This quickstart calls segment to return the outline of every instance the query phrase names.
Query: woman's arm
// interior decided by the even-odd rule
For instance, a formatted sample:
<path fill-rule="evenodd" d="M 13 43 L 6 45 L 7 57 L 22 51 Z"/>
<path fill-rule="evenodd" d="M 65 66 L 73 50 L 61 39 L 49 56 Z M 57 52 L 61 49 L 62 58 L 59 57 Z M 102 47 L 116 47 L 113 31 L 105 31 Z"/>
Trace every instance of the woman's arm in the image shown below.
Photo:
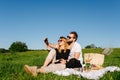
<path fill-rule="evenodd" d="M 58 46 L 58 45 L 48 42 L 48 38 L 45 38 L 44 41 L 48 49 L 49 47 L 52 48 L 57 48 Z"/>
<path fill-rule="evenodd" d="M 53 48 L 57 48 L 58 46 L 58 45 L 51 43 L 49 43 L 49 47 Z"/>

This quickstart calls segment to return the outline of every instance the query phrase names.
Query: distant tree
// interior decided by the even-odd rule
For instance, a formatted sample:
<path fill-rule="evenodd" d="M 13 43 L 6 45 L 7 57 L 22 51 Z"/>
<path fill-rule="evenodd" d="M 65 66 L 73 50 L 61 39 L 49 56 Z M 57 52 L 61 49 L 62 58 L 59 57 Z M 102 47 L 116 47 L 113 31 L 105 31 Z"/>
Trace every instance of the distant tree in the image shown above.
<path fill-rule="evenodd" d="M 4 48 L 0 48 L 0 53 L 8 53 L 10 51 Z"/>
<path fill-rule="evenodd" d="M 84 48 L 98 48 L 93 44 L 89 44 L 91 45 L 88 45 Z"/>
<path fill-rule="evenodd" d="M 14 42 L 13 42 L 9 48 L 9 51 L 12 52 L 23 52 L 28 50 L 28 48 L 26 44 L 22 42 L 18 41 Z"/>
<path fill-rule="evenodd" d="M 5 53 L 6 51 L 4 48 L 0 48 L 0 53 Z"/>

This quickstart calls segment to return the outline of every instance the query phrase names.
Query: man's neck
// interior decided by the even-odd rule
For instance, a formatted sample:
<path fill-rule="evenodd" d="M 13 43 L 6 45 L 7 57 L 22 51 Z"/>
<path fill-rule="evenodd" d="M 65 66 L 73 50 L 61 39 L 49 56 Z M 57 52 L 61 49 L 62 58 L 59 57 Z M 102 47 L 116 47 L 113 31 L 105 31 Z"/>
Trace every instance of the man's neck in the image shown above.
<path fill-rule="evenodd" d="M 70 49 L 72 49 L 74 45 L 75 42 L 73 42 L 69 45 L 70 47 Z"/>

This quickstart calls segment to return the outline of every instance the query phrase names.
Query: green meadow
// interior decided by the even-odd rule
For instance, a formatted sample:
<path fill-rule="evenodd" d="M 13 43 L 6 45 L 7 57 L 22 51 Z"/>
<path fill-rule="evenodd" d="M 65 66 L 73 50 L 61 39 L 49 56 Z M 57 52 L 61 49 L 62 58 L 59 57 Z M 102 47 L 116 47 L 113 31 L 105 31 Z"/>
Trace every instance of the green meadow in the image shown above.
<path fill-rule="evenodd" d="M 25 72 L 23 68 L 24 65 L 27 64 L 31 66 L 33 65 L 37 65 L 39 67 L 42 65 L 48 53 L 48 51 L 41 50 L 37 50 L 35 51 L 19 52 L 11 54 L 12 53 L 6 53 L 0 54 L 0 80 L 88 80 L 84 78 L 79 78 L 79 77 L 75 75 L 71 75 L 66 77 L 67 76 L 59 76 L 51 73 L 43 74 L 38 74 L 37 78 L 33 77 Z M 120 48 L 115 48 L 112 53 L 113 54 L 107 55 L 105 56 L 104 67 L 109 66 L 115 66 L 120 67 Z M 99 79 L 101 80 L 120 80 L 120 72 L 115 71 L 117 72 L 109 72 L 105 74 L 102 78 Z M 100 49 L 83 49 L 83 54 L 91 52 L 96 53 L 100 53 L 104 50 Z"/>

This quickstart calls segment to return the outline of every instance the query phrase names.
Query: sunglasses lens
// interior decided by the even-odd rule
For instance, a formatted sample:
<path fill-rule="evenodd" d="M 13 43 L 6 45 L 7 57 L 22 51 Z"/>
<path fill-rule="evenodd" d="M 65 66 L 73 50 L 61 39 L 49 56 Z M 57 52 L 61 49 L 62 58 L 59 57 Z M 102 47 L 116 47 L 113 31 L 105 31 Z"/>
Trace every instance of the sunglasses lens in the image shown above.
<path fill-rule="evenodd" d="M 71 39 L 70 35 L 69 37 L 68 35 L 67 38 Z"/>
<path fill-rule="evenodd" d="M 58 40 L 58 42 L 62 42 L 62 40 Z"/>

